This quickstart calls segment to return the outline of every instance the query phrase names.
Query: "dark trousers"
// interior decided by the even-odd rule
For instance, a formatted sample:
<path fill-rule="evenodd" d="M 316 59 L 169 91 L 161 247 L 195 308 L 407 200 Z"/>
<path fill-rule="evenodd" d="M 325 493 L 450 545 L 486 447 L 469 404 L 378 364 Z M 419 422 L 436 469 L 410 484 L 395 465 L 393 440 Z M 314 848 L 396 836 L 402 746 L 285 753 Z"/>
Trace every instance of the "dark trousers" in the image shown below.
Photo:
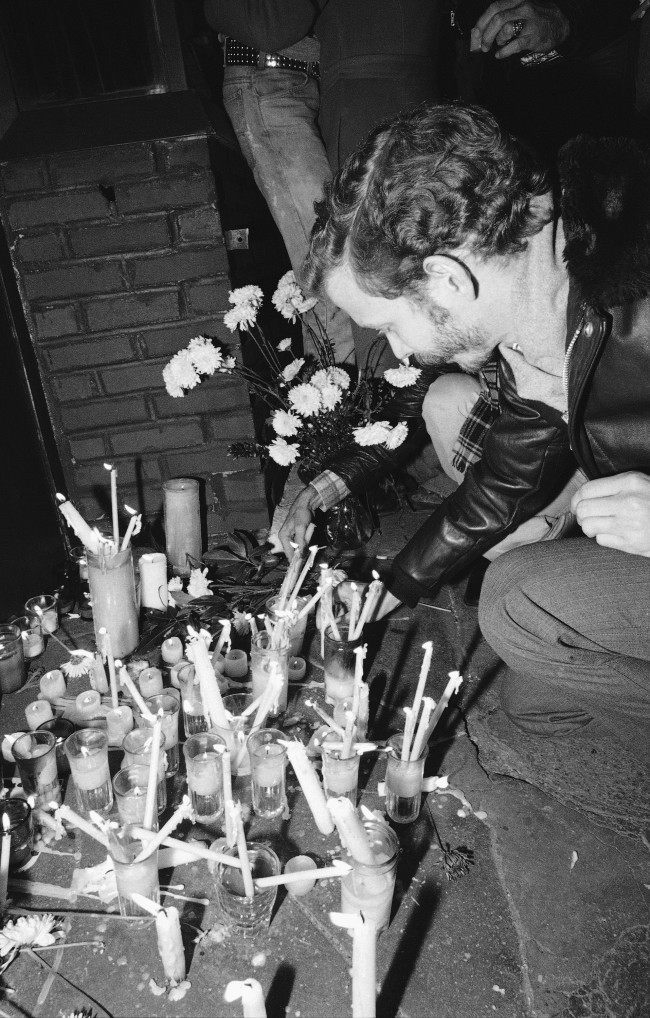
<path fill-rule="evenodd" d="M 596 719 L 636 742 L 643 753 L 650 711 L 650 559 L 604 548 L 587 538 L 578 537 L 520 547 L 495 560 L 485 575 L 479 609 L 480 626 L 486 639 L 509 667 L 501 688 L 501 703 L 506 714 L 519 726 L 538 735 L 568 734 Z"/>

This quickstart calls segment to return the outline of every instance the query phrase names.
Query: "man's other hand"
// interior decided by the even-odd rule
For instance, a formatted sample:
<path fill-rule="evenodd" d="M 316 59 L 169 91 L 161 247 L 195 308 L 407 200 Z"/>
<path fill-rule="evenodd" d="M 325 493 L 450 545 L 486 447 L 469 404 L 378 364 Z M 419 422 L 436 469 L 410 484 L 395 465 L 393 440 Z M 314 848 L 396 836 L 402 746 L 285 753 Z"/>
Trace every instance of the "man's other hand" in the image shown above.
<path fill-rule="evenodd" d="M 588 481 L 573 496 L 571 507 L 585 535 L 594 538 L 600 545 L 633 554 L 650 557 L 650 477 L 640 472 L 627 472 L 622 474 Z"/>
<path fill-rule="evenodd" d="M 292 504 L 278 535 L 287 559 L 291 560 L 295 550 L 291 542 L 298 546 L 298 551 L 301 552 L 306 543 L 306 532 L 312 522 L 314 510 L 319 500 L 318 492 L 308 484 L 299 494 Z"/>
<path fill-rule="evenodd" d="M 570 29 L 569 21 L 554 3 L 522 2 L 518 0 L 495 0 L 478 20 L 471 33 L 470 50 L 487 52 L 494 46 L 496 59 L 503 59 L 519 53 L 536 52 L 548 52 L 555 49 L 567 39 Z"/>

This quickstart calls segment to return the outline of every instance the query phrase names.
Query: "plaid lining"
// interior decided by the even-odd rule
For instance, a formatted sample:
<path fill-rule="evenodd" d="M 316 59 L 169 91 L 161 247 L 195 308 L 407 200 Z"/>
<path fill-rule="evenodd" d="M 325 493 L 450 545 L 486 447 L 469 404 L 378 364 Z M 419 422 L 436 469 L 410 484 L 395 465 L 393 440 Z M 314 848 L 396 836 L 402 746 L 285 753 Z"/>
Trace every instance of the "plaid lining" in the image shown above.
<path fill-rule="evenodd" d="M 320 509 L 327 510 L 338 504 L 344 498 L 351 493 L 344 480 L 331 470 L 325 470 L 310 482 L 311 486 L 316 489 L 321 502 Z"/>
<path fill-rule="evenodd" d="M 462 426 L 453 448 L 452 466 L 464 473 L 470 465 L 479 461 L 482 455 L 482 446 L 486 433 L 500 415 L 498 375 L 498 361 L 494 359 L 489 361 L 479 373 L 483 386 L 476 402 Z"/>

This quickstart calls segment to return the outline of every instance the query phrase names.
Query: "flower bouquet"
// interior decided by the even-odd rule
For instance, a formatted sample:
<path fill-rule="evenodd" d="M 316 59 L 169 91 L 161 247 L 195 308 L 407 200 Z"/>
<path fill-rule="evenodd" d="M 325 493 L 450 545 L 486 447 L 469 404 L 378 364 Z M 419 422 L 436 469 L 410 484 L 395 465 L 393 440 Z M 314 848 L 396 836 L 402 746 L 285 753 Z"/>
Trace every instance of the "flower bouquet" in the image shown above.
<path fill-rule="evenodd" d="M 290 270 L 282 277 L 271 299 L 276 310 L 289 322 L 300 319 L 311 335 L 317 357 L 295 357 L 291 349 L 291 338 L 285 338 L 275 345 L 268 341 L 256 320 L 265 295 L 259 287 L 250 284 L 229 293 L 230 309 L 224 314 L 224 323 L 232 333 L 237 329 L 247 332 L 256 345 L 266 370 L 262 376 L 215 347 L 210 337 L 200 336 L 192 339 L 187 348 L 175 354 L 162 373 L 169 395 L 180 397 L 200 383 L 201 377 L 216 373 L 240 373 L 252 391 L 264 400 L 271 411 L 267 421 L 269 440 L 261 443 L 250 439 L 232 444 L 229 454 L 236 456 L 260 455 L 263 463 L 269 458 L 282 467 L 296 466 L 295 472 L 302 483 L 306 483 L 334 463 L 338 455 L 353 446 L 383 445 L 387 449 L 396 449 L 407 438 L 408 428 L 405 420 L 394 425 L 380 418 L 383 407 L 391 396 L 390 387 L 410 386 L 418 377 L 421 370 L 406 364 L 384 372 L 384 380 L 375 378 L 369 366 L 358 372 L 335 364 L 332 345 L 318 317 L 313 312 L 306 321 L 305 314 L 313 309 L 316 301 L 305 297 Z M 276 532 L 300 485 L 292 478 L 274 517 L 272 532 Z"/>

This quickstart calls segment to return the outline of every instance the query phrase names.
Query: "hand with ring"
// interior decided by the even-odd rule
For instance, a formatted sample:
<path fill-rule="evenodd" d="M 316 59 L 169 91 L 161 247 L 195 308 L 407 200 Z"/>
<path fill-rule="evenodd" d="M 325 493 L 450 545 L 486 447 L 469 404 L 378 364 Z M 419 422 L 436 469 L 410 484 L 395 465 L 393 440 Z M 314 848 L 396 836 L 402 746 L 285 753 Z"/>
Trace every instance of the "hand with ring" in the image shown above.
<path fill-rule="evenodd" d="M 547 52 L 556 48 L 567 39 L 570 29 L 568 20 L 554 3 L 543 3 L 532 0 L 495 0 L 485 11 L 472 30 L 470 50 L 487 52 L 494 47 L 495 59 L 503 59 L 519 53 L 530 52 Z"/>

